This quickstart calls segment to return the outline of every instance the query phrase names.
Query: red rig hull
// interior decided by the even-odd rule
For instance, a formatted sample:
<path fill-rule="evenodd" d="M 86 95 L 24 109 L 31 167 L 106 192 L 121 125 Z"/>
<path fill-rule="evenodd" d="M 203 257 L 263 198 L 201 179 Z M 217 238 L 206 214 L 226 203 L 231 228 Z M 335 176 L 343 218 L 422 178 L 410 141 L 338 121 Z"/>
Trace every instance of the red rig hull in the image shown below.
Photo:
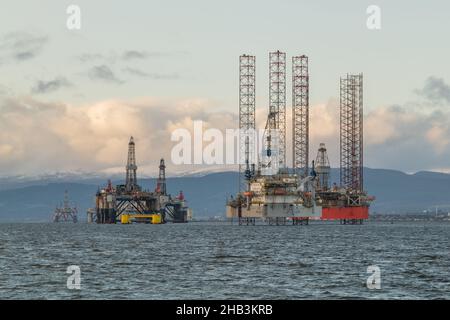
<path fill-rule="evenodd" d="M 346 207 L 322 207 L 322 213 L 321 220 L 343 220 L 364 219 L 368 219 L 369 213 L 369 206 L 350 206 Z"/>

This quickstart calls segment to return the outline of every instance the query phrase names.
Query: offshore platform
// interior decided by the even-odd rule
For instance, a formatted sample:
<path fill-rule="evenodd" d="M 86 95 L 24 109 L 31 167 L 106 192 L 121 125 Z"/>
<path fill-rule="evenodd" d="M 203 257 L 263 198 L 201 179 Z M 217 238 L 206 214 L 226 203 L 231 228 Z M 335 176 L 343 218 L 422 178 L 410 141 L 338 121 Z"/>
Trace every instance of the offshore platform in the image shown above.
<path fill-rule="evenodd" d="M 255 124 L 255 85 L 256 57 L 251 55 L 240 55 L 239 72 L 239 186 L 240 190 L 236 197 L 228 199 L 226 213 L 228 218 L 237 218 L 240 224 L 254 225 L 258 218 L 269 224 L 283 225 L 289 222 L 293 224 L 308 224 L 310 220 L 338 220 L 343 224 L 362 224 L 368 217 L 370 204 L 374 197 L 368 196 L 363 187 L 363 74 L 349 74 L 340 79 L 340 185 L 330 186 L 330 165 L 325 144 L 320 144 L 316 159 L 309 169 L 309 80 L 308 59 L 307 55 L 292 56 L 292 168 L 288 168 L 286 162 L 286 54 L 279 51 L 269 53 L 269 110 L 262 140 L 264 145 L 260 151 Z"/>
<path fill-rule="evenodd" d="M 154 191 L 145 190 L 137 183 L 137 169 L 135 151 L 135 143 L 133 137 L 131 137 L 128 146 L 128 156 L 126 168 L 126 175 L 125 184 L 113 186 L 111 181 L 109 180 L 106 186 L 98 190 L 95 199 L 95 207 L 87 210 L 88 222 L 95 222 L 101 224 L 113 224 L 118 222 L 123 224 L 136 223 L 142 223 L 159 224 L 168 222 L 183 223 L 188 221 L 188 217 L 192 214 L 190 209 L 188 208 L 182 190 L 176 198 L 168 194 L 167 191 L 164 159 L 160 159 L 159 174 L 156 187 Z"/>
<path fill-rule="evenodd" d="M 55 209 L 53 216 L 53 222 L 71 222 L 76 223 L 78 222 L 77 213 L 77 208 L 75 205 L 71 206 L 69 198 L 68 193 L 66 189 L 64 196 L 64 200 L 62 204 Z"/>

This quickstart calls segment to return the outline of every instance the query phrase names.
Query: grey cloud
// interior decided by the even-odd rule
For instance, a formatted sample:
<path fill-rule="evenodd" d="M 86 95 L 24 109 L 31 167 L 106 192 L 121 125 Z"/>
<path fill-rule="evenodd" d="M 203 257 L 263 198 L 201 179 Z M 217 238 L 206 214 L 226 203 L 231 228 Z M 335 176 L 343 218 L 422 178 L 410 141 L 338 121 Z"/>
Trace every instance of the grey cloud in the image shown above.
<path fill-rule="evenodd" d="M 122 59 L 126 60 L 139 59 L 145 59 L 149 57 L 149 55 L 148 53 L 143 51 L 129 50 L 130 51 L 125 51 L 122 56 Z"/>
<path fill-rule="evenodd" d="M 171 74 L 170 74 L 148 73 L 141 70 L 134 68 L 128 67 L 124 69 L 124 71 L 135 76 L 147 78 L 155 80 L 168 80 L 179 79 L 179 75 L 175 73 Z"/>
<path fill-rule="evenodd" d="M 443 110 L 437 110 L 430 112 L 416 112 L 408 103 L 403 106 L 394 106 L 375 110 L 366 115 L 365 120 L 366 124 L 365 133 L 366 137 L 365 158 L 368 166 L 375 167 L 393 168 L 412 172 L 425 169 L 432 170 L 443 168 L 450 169 L 448 162 L 450 155 L 450 112 Z"/>
<path fill-rule="evenodd" d="M 58 77 L 53 80 L 48 81 L 38 80 L 32 89 L 32 93 L 42 94 L 56 91 L 64 87 L 69 87 L 73 85 L 65 78 L 63 77 Z"/>
<path fill-rule="evenodd" d="M 48 37 L 24 32 L 17 32 L 13 33 L 10 33 L 1 38 L 0 43 L 0 55 L 8 59 L 12 59 L 16 61 L 23 61 L 31 59 L 37 56 L 42 50 L 45 45 L 48 41 Z"/>
<path fill-rule="evenodd" d="M 425 84 L 423 88 L 419 90 L 416 90 L 416 93 L 427 99 L 433 103 L 450 103 L 450 85 L 446 84 L 443 78 L 439 78 L 434 76 L 430 76 L 425 82 Z"/>
<path fill-rule="evenodd" d="M 114 73 L 108 66 L 104 65 L 98 65 L 100 66 L 95 66 L 89 70 L 89 77 L 94 80 L 99 80 L 111 83 L 122 84 L 123 82 L 122 80 L 118 79 Z"/>
<path fill-rule="evenodd" d="M 99 54 L 93 54 L 85 53 L 78 56 L 78 59 L 82 62 L 88 62 L 101 60 L 106 58 L 103 55 Z"/>
<path fill-rule="evenodd" d="M 125 51 L 122 55 L 122 59 L 125 60 L 141 59 L 156 58 L 167 57 L 171 57 L 179 55 L 184 55 L 187 53 L 183 51 L 163 52 L 165 51 L 153 51 L 147 52 L 149 51 L 128 50 L 129 51 Z"/>
<path fill-rule="evenodd" d="M 170 57 L 183 56 L 189 54 L 184 51 L 175 51 L 171 52 L 157 51 L 131 50 L 127 50 L 120 53 L 111 53 L 107 54 L 95 53 L 84 53 L 77 56 L 78 60 L 84 63 L 88 63 L 92 62 L 103 61 L 110 64 L 115 63 L 119 60 L 126 61 L 130 61 L 143 60 L 151 58 L 157 58 Z"/>
<path fill-rule="evenodd" d="M 142 60 L 146 59 L 150 57 L 157 57 L 166 56 L 166 53 L 158 52 L 152 52 L 133 50 L 127 50 L 122 53 L 118 54 L 114 53 L 107 54 L 93 53 L 84 53 L 78 56 L 78 58 L 80 61 L 85 63 L 99 61 L 106 61 L 112 63 L 119 59 L 126 61 L 137 60 Z"/>

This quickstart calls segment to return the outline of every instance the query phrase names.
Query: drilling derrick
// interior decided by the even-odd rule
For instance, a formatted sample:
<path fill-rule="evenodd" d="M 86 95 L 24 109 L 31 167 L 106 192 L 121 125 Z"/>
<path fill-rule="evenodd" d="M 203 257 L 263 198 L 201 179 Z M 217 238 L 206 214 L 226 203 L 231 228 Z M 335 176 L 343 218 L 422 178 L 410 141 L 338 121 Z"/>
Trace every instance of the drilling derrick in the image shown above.
<path fill-rule="evenodd" d="M 256 137 L 255 132 L 255 71 L 256 66 L 255 61 L 255 56 L 245 55 L 240 55 L 239 80 L 239 187 L 240 191 L 246 190 L 247 182 L 251 175 L 256 161 L 255 142 Z"/>
<path fill-rule="evenodd" d="M 316 187 L 318 191 L 326 191 L 329 189 L 330 175 L 330 170 L 331 170 L 326 148 L 324 143 L 320 143 L 320 145 L 315 162 L 315 169 L 317 176 L 317 187 Z"/>
<path fill-rule="evenodd" d="M 278 168 L 282 169 L 286 168 L 286 54 L 279 51 L 269 53 L 269 115 L 274 115 L 273 117 L 269 117 L 269 129 L 272 132 L 276 132 L 278 136 L 277 150 L 278 150 L 276 157 L 278 161 Z"/>
<path fill-rule="evenodd" d="M 352 75 L 348 75 L 340 80 L 340 180 L 341 186 L 350 192 L 359 193 L 363 192 L 363 74 Z"/>
<path fill-rule="evenodd" d="M 300 178 L 304 178 L 308 176 L 309 150 L 309 82 L 308 57 L 304 55 L 300 56 L 296 56 L 292 58 L 292 102 L 293 140 L 293 167 L 295 172 Z"/>
<path fill-rule="evenodd" d="M 160 162 L 159 170 L 159 174 L 157 184 L 156 191 L 161 194 L 164 195 L 168 194 L 167 193 L 166 186 L 166 181 L 165 168 L 166 168 L 165 164 L 164 159 L 161 159 Z"/>
<path fill-rule="evenodd" d="M 126 170 L 126 182 L 125 186 L 127 191 L 133 191 L 137 189 L 138 187 L 136 175 L 137 166 L 136 165 L 135 149 L 135 145 L 133 137 L 131 137 L 128 146 L 128 154 Z"/>

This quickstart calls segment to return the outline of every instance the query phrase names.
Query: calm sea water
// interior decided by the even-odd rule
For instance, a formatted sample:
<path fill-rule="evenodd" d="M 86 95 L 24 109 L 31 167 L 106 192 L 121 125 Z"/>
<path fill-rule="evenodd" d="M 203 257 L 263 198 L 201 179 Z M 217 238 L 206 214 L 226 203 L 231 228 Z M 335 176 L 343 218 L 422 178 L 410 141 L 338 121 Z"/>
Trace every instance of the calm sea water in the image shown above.
<path fill-rule="evenodd" d="M 450 223 L 410 222 L 392 224 L 369 222 L 361 226 L 346 226 L 333 223 L 313 223 L 308 226 L 245 226 L 199 223 L 155 225 L 25 224 L 0 224 L 0 299 L 6 299 L 340 299 L 344 298 L 355 299 L 366 298 L 423 299 L 450 298 Z M 381 269 L 381 290 L 369 290 L 366 285 L 367 267 L 375 264 Z M 81 290 L 67 290 L 68 265 L 79 265 L 81 272 Z"/>

